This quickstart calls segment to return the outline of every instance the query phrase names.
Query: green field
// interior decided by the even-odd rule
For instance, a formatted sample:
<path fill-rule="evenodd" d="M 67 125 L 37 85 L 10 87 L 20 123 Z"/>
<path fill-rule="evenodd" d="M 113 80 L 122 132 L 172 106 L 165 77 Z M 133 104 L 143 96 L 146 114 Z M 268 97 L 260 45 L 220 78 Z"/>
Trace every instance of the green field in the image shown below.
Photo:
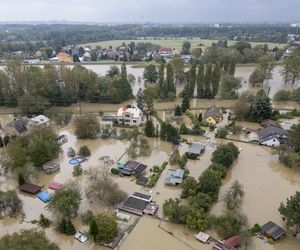
<path fill-rule="evenodd" d="M 137 42 L 149 42 L 160 45 L 162 47 L 167 47 L 172 48 L 181 49 L 183 41 L 188 41 L 192 44 L 192 48 L 197 48 L 199 44 L 203 44 L 202 48 L 203 47 L 206 47 L 211 46 L 212 42 L 216 42 L 219 40 L 201 39 L 199 37 L 189 38 L 182 37 L 180 38 L 144 38 L 140 38 L 136 40 L 118 40 L 102 41 L 90 43 L 82 44 L 79 45 L 82 46 L 91 46 L 91 48 L 95 48 L 97 46 L 101 46 L 102 48 L 106 48 L 110 46 L 114 47 L 118 47 L 119 46 L 124 42 L 127 44 L 132 41 Z M 252 46 L 264 44 L 268 44 L 269 48 L 280 47 L 278 48 L 283 48 L 286 44 L 271 43 L 257 42 L 251 42 Z M 229 46 L 233 45 L 236 41 L 230 40 L 229 39 L 228 44 Z"/>

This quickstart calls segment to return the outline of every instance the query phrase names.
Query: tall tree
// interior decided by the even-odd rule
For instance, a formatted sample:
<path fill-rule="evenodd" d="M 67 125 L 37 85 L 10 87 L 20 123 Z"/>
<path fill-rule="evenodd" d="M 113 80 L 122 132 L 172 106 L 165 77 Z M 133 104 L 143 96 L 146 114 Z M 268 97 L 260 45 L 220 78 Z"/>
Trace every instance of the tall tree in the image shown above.
<path fill-rule="evenodd" d="M 191 43 L 189 41 L 185 41 L 182 45 L 182 47 L 181 54 L 184 55 L 190 55 Z"/>
<path fill-rule="evenodd" d="M 212 97 L 211 80 L 212 78 L 212 64 L 208 64 L 206 67 L 204 79 L 204 97 L 209 99 L 210 98 Z"/>
<path fill-rule="evenodd" d="M 264 91 L 263 90 L 258 92 L 254 100 L 251 102 L 249 116 L 252 121 L 260 122 L 262 120 L 271 118 L 272 114 L 272 106 L 270 102 L 270 100 Z"/>
<path fill-rule="evenodd" d="M 230 75 L 234 76 L 236 67 L 236 62 L 234 57 L 232 56 L 230 60 L 229 68 L 228 73 Z"/>
<path fill-rule="evenodd" d="M 123 101 L 127 100 L 131 98 L 132 98 L 132 89 L 127 77 L 127 72 L 126 65 L 124 62 L 121 67 L 121 86 L 123 97 Z"/>
<path fill-rule="evenodd" d="M 184 63 L 183 59 L 179 56 L 174 56 L 171 62 L 172 67 L 175 79 L 175 84 L 177 84 L 184 76 Z"/>
<path fill-rule="evenodd" d="M 219 85 L 222 73 L 221 70 L 221 68 L 218 62 L 214 67 L 214 69 L 212 75 L 212 95 L 214 98 L 217 94 L 219 89 Z"/>
<path fill-rule="evenodd" d="M 176 89 L 174 83 L 174 77 L 173 68 L 171 63 L 170 62 L 167 66 L 166 79 L 166 96 L 168 96 L 168 93 L 171 92 L 176 94 Z"/>
<path fill-rule="evenodd" d="M 290 57 L 284 61 L 284 68 L 282 72 L 282 74 L 284 78 L 285 83 L 290 82 L 295 83 L 295 81 L 300 79 L 300 56 L 292 56 L 294 57 Z"/>
<path fill-rule="evenodd" d="M 150 64 L 145 67 L 143 75 L 144 79 L 146 79 L 148 82 L 152 83 L 156 83 L 156 82 L 158 78 L 158 74 L 156 68 L 154 64 Z"/>
<path fill-rule="evenodd" d="M 201 63 L 198 67 L 197 77 L 196 82 L 197 80 L 197 97 L 199 98 L 203 98 L 205 94 L 204 91 L 204 75 L 205 69 L 204 64 Z"/>
<path fill-rule="evenodd" d="M 165 74 L 165 64 L 162 62 L 161 62 L 159 67 L 158 74 L 158 81 L 160 93 L 161 96 L 163 92 L 164 79 L 165 77 L 164 78 Z"/>
<path fill-rule="evenodd" d="M 194 92 L 195 88 L 196 80 L 196 73 L 197 67 L 196 63 L 193 63 L 190 69 L 189 75 L 188 92 L 187 94 L 191 97 L 193 97 Z"/>

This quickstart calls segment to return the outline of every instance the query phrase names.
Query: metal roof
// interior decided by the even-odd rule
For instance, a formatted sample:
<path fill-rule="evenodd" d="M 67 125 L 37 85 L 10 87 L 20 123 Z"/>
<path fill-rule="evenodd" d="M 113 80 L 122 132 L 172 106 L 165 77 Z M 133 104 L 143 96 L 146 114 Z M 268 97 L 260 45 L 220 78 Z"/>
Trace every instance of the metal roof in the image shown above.
<path fill-rule="evenodd" d="M 282 236 L 286 233 L 286 230 L 274 223 L 275 222 L 269 221 L 261 227 L 262 234 L 263 233 L 265 233 L 269 235 L 275 240 L 281 237 Z"/>
<path fill-rule="evenodd" d="M 205 148 L 205 145 L 203 144 L 192 142 L 192 143 L 187 151 L 188 154 L 195 154 L 199 155 Z"/>

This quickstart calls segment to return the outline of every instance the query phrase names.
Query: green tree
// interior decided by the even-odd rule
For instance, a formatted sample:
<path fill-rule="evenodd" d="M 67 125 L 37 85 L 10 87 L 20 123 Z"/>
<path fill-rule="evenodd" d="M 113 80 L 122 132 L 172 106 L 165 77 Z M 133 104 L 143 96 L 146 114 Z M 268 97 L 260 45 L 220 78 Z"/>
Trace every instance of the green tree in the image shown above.
<path fill-rule="evenodd" d="M 118 233 L 118 226 L 116 221 L 114 217 L 108 214 L 101 213 L 97 215 L 94 220 L 95 220 L 98 228 L 98 231 L 94 238 L 94 241 L 97 243 L 108 243 L 112 242 L 117 235 Z M 95 231 L 90 232 L 90 234 L 94 233 Z"/>
<path fill-rule="evenodd" d="M 196 77 L 197 87 L 197 97 L 199 98 L 203 98 L 205 96 L 204 87 L 204 73 L 205 69 L 204 64 L 200 64 L 198 67 L 197 78 Z"/>
<path fill-rule="evenodd" d="M 73 170 L 72 174 L 74 177 L 82 175 L 83 171 L 82 166 L 81 168 L 81 164 L 78 164 L 74 166 L 74 170 Z"/>
<path fill-rule="evenodd" d="M 210 99 L 211 97 L 212 99 L 212 90 L 211 86 L 212 76 L 212 64 L 208 64 L 206 67 L 204 78 L 204 98 Z"/>
<path fill-rule="evenodd" d="M 7 215 L 12 216 L 16 215 L 18 212 L 22 210 L 22 203 L 17 194 L 14 190 L 2 191 L 0 189 L 0 217 L 5 216 Z"/>
<path fill-rule="evenodd" d="M 183 59 L 179 56 L 174 56 L 171 62 L 171 64 L 169 63 L 172 69 L 173 79 L 173 83 L 174 81 L 174 76 L 175 78 L 175 84 L 176 84 L 181 80 L 183 79 L 184 75 L 184 63 Z M 168 77 L 168 72 L 167 74 L 167 79 Z M 167 69 L 168 71 L 168 67 L 167 65 Z"/>
<path fill-rule="evenodd" d="M 203 193 L 206 194 L 210 195 L 213 201 L 216 201 L 218 197 L 218 193 L 220 188 L 221 183 L 221 179 L 218 173 L 213 170 L 209 169 L 206 169 L 199 178 L 198 185 L 198 190 Z"/>
<path fill-rule="evenodd" d="M 24 249 L 25 246 L 27 248 L 25 249 L 47 250 L 59 250 L 59 248 L 56 244 L 49 241 L 44 232 L 35 230 L 36 229 L 31 229 L 29 230 L 22 230 L 19 232 L 12 234 L 7 234 L 3 236 L 0 240 L 0 250 L 15 249 Z"/>
<path fill-rule="evenodd" d="M 217 63 L 214 67 L 211 78 L 212 88 L 212 95 L 214 98 L 217 94 L 219 89 L 219 85 L 222 73 L 221 68 L 219 63 Z"/>
<path fill-rule="evenodd" d="M 64 233 L 67 235 L 74 235 L 76 232 L 76 230 L 71 220 L 68 218 L 67 220 L 66 218 L 65 231 Z"/>
<path fill-rule="evenodd" d="M 95 241 L 97 236 L 99 232 L 98 224 L 97 223 L 95 219 L 92 219 L 90 223 L 90 225 L 89 234 L 92 235 L 94 241 Z"/>
<path fill-rule="evenodd" d="M 259 91 L 256 96 L 254 100 L 251 102 L 249 114 L 250 120 L 253 121 L 259 122 L 265 119 L 268 119 L 272 117 L 272 106 L 270 102 L 270 100 L 264 91 Z"/>
<path fill-rule="evenodd" d="M 144 111 L 146 107 L 146 104 L 144 98 L 144 93 L 142 89 L 140 87 L 136 96 L 136 100 L 137 106 L 141 111 Z"/>
<path fill-rule="evenodd" d="M 237 97 L 236 90 L 241 87 L 241 81 L 240 79 L 230 75 L 225 74 L 227 75 L 223 75 L 222 78 L 220 86 L 220 97 L 223 99 L 236 99 Z"/>
<path fill-rule="evenodd" d="M 42 214 L 41 213 L 40 218 L 38 222 L 38 225 L 43 228 L 49 228 L 52 223 L 52 221 L 47 218 Z"/>
<path fill-rule="evenodd" d="M 163 89 L 165 77 L 164 78 L 165 74 L 165 65 L 163 62 L 161 63 L 160 64 L 158 72 L 158 81 L 160 93 L 160 97 L 162 95 L 164 90 Z"/>
<path fill-rule="evenodd" d="M 186 219 L 186 226 L 189 228 L 193 230 L 204 231 L 206 230 L 208 226 L 208 222 L 206 213 L 200 208 L 201 209 L 197 209 L 193 207 L 192 207 L 188 209 Z"/>
<path fill-rule="evenodd" d="M 281 203 L 279 209 L 278 209 L 280 213 L 283 217 L 288 227 L 292 226 L 296 226 L 297 233 L 298 232 L 300 232 L 300 212 L 299 214 L 300 208 L 300 192 L 296 192 L 295 194 L 288 198 L 287 199 L 285 204 L 283 203 Z"/>
<path fill-rule="evenodd" d="M 121 89 L 122 99 L 123 101 L 131 99 L 133 97 L 131 85 L 130 84 L 127 77 L 127 72 L 126 65 L 124 62 L 121 67 Z"/>
<path fill-rule="evenodd" d="M 300 153 L 300 124 L 296 124 L 298 125 L 293 125 L 288 132 L 288 140 L 287 142 L 288 146 L 292 148 L 295 152 Z"/>
<path fill-rule="evenodd" d="M 190 103 L 189 96 L 187 95 L 185 95 L 182 100 L 181 109 L 182 113 L 185 113 L 190 107 Z"/>
<path fill-rule="evenodd" d="M 78 117 L 76 117 L 74 121 L 75 129 L 75 134 L 76 134 L 78 138 L 83 139 L 92 138 L 96 138 L 100 131 L 100 126 L 96 116 L 91 114 L 87 114 L 89 115 L 85 115 Z"/>
<path fill-rule="evenodd" d="M 196 63 L 193 63 L 190 69 L 189 73 L 189 77 L 188 88 L 187 87 L 188 93 L 186 93 L 188 96 L 193 97 L 194 92 L 196 83 L 196 75 L 197 67 Z"/>
<path fill-rule="evenodd" d="M 184 206 L 180 204 L 180 200 L 178 199 L 172 200 L 174 199 L 168 199 L 167 201 L 166 199 L 163 205 L 163 214 L 164 216 L 168 221 L 172 223 L 183 224 L 186 222 L 187 210 L 188 209 Z"/>
<path fill-rule="evenodd" d="M 242 185 L 237 181 L 235 181 L 231 186 L 227 192 L 225 194 L 224 199 L 224 203 L 227 209 L 232 210 L 233 210 L 239 207 L 242 201 L 242 199 L 244 195 L 244 191 Z"/>
<path fill-rule="evenodd" d="M 72 217 L 77 215 L 77 212 L 79 208 L 81 200 L 81 195 L 79 191 L 76 188 L 72 187 L 66 187 L 62 190 L 57 190 L 54 194 L 52 199 L 49 204 L 49 206 L 50 210 L 59 215 L 64 216 Z"/>
<path fill-rule="evenodd" d="M 234 76 L 236 67 L 236 62 L 234 57 L 231 57 L 229 67 L 228 74 Z"/>
<path fill-rule="evenodd" d="M 289 101 L 291 99 L 291 95 L 292 95 L 291 91 L 282 89 L 283 90 L 278 90 L 280 91 L 276 92 L 273 98 L 274 101 Z"/>
<path fill-rule="evenodd" d="M 295 83 L 295 81 L 300 79 L 300 56 L 294 56 L 287 58 L 284 62 L 284 68 L 282 72 L 282 73 L 285 83 L 290 82 Z"/>
<path fill-rule="evenodd" d="M 184 55 L 190 55 L 191 43 L 189 41 L 185 41 L 182 45 L 182 47 L 181 54 Z"/>
<path fill-rule="evenodd" d="M 228 131 L 226 128 L 220 128 L 215 135 L 216 138 L 224 138 L 222 139 L 226 138 L 229 132 Z"/>
<path fill-rule="evenodd" d="M 39 96 L 26 95 L 22 95 L 18 100 L 18 104 L 20 108 L 20 110 L 23 116 L 24 115 L 28 116 L 44 114 L 45 110 L 50 107 L 50 104 L 47 99 L 44 98 Z"/>
<path fill-rule="evenodd" d="M 86 157 L 90 156 L 91 154 L 90 150 L 87 145 L 84 145 L 80 147 L 78 154 L 79 156 Z"/>
<path fill-rule="evenodd" d="M 170 62 L 167 66 L 166 79 L 166 96 L 168 96 L 169 92 L 177 94 L 176 93 L 176 89 L 174 83 L 174 77 L 173 68 L 171 63 Z"/>
<path fill-rule="evenodd" d="M 225 178 L 227 173 L 227 167 L 226 167 L 221 164 L 217 163 L 214 163 L 210 165 L 209 168 L 215 171 L 219 174 L 221 178 Z"/>
<path fill-rule="evenodd" d="M 226 145 L 220 145 L 213 153 L 212 158 L 212 162 L 214 163 L 221 164 L 228 168 L 231 166 L 236 157 L 235 158 L 235 153 Z"/>
<path fill-rule="evenodd" d="M 206 194 L 199 192 L 195 195 L 191 195 L 193 196 L 188 197 L 188 201 L 189 207 L 192 207 L 196 209 L 203 209 L 204 212 L 208 212 L 213 202 L 211 197 L 207 194 Z"/>
<path fill-rule="evenodd" d="M 168 141 L 175 143 L 177 143 L 180 138 L 179 131 L 174 127 L 170 124 L 162 123 L 161 126 L 160 134 L 160 138 L 163 140 Z"/>
<path fill-rule="evenodd" d="M 111 66 L 109 70 L 107 71 L 107 75 L 111 77 L 117 76 L 120 75 L 120 71 L 118 67 L 116 66 Z"/>
<path fill-rule="evenodd" d="M 144 131 L 146 136 L 149 137 L 155 137 L 156 135 L 155 127 L 153 122 L 151 118 L 147 119 L 147 120 L 145 124 L 145 128 Z"/>
<path fill-rule="evenodd" d="M 156 83 L 158 79 L 158 73 L 154 64 L 149 64 L 151 65 L 147 65 L 144 70 L 143 76 L 148 82 L 152 83 Z"/>
<path fill-rule="evenodd" d="M 181 116 L 182 115 L 180 106 L 178 104 L 175 109 L 174 114 L 176 116 Z"/>
<path fill-rule="evenodd" d="M 185 178 L 181 184 L 182 191 L 181 196 L 183 198 L 193 197 L 197 194 L 198 190 L 198 184 L 195 178 L 193 177 L 188 176 L 186 179 Z"/>
<path fill-rule="evenodd" d="M 75 150 L 71 147 L 70 146 L 67 153 L 68 157 L 75 157 L 76 155 L 76 154 Z"/>

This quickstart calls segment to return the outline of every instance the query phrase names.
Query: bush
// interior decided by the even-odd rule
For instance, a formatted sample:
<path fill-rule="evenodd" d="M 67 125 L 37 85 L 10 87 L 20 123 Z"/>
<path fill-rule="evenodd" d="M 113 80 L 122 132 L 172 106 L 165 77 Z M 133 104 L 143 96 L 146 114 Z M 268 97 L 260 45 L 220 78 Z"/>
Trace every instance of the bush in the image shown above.
<path fill-rule="evenodd" d="M 256 223 L 251 229 L 250 229 L 252 234 L 255 235 L 255 233 L 256 233 L 260 232 L 261 228 L 259 224 Z"/>
<path fill-rule="evenodd" d="M 222 138 L 222 139 L 226 138 L 228 134 L 228 130 L 225 128 L 220 128 L 217 132 L 215 136 L 217 138 Z"/>
<path fill-rule="evenodd" d="M 153 169 L 153 174 L 149 177 L 149 181 L 147 185 L 147 187 L 152 188 L 155 186 L 161 174 L 164 170 L 166 167 L 168 163 L 168 162 L 165 161 L 160 167 L 158 166 L 154 166 Z"/>
<path fill-rule="evenodd" d="M 78 154 L 79 156 L 86 157 L 90 156 L 91 154 L 90 150 L 87 145 L 83 145 L 85 146 L 80 147 Z"/>
<path fill-rule="evenodd" d="M 76 154 L 75 150 L 71 147 L 69 148 L 67 153 L 68 157 L 75 157 L 76 155 Z"/>
<path fill-rule="evenodd" d="M 74 170 L 73 170 L 72 174 L 74 177 L 82 175 L 83 170 L 80 164 L 74 166 Z"/>
<path fill-rule="evenodd" d="M 47 228 L 50 227 L 50 226 L 52 222 L 42 214 L 41 213 L 40 218 L 38 222 L 38 225 L 43 228 Z"/>
<path fill-rule="evenodd" d="M 62 218 L 60 222 L 59 223 L 58 228 L 59 232 L 67 235 L 74 235 L 76 232 L 76 230 L 73 224 L 70 219 L 68 219 Z"/>
<path fill-rule="evenodd" d="M 86 225 L 90 224 L 90 223 L 94 218 L 95 217 L 92 211 L 91 210 L 87 210 L 85 213 L 81 214 L 81 219 L 83 224 Z"/>

